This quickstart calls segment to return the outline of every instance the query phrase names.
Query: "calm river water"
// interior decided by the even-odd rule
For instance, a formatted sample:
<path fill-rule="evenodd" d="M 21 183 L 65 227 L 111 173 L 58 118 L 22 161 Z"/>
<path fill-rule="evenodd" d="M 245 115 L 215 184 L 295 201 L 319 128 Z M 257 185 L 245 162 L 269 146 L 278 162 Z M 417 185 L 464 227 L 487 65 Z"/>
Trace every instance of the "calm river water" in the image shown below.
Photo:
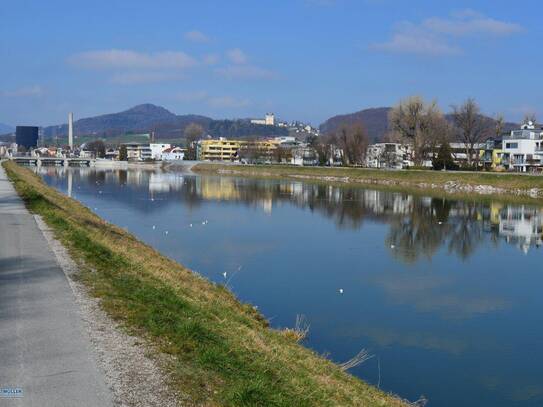
<path fill-rule="evenodd" d="M 191 175 L 138 170 L 61 169 L 43 167 L 40 171 L 46 182 L 87 205 L 106 220 L 125 228 L 156 249 L 216 282 L 228 284 L 241 300 L 257 305 L 274 327 L 293 327 L 297 314 L 304 314 L 311 325 L 306 345 L 341 363 L 366 347 L 375 357 L 350 372 L 369 382 L 414 401 L 422 394 L 430 400 L 429 406 L 543 406 L 543 252 L 541 248 L 543 230 L 543 208 L 475 201 L 459 201 L 359 188 L 355 189 L 298 182 Z"/>

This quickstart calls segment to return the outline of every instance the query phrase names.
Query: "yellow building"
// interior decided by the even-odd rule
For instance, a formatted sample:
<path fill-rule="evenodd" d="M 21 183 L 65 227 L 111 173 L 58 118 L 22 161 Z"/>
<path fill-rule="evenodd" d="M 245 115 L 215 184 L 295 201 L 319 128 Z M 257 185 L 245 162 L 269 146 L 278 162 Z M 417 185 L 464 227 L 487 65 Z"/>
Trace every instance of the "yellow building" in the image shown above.
<path fill-rule="evenodd" d="M 229 140 L 220 138 L 222 139 L 204 140 L 200 141 L 198 147 L 198 160 L 221 161 L 232 161 L 239 158 L 239 153 L 240 149 L 257 151 L 259 155 L 271 155 L 281 141 L 275 140 L 249 141 L 241 140 Z"/>
<path fill-rule="evenodd" d="M 479 152 L 479 158 L 484 167 L 490 169 L 496 169 L 502 165 L 502 160 L 504 152 L 501 148 L 494 146 L 489 146 L 485 149 L 481 149 Z"/>
<path fill-rule="evenodd" d="M 233 140 L 220 139 L 216 140 L 203 140 L 199 142 L 198 149 L 198 160 L 225 161 L 230 161 L 237 157 L 238 151 L 245 142 L 243 141 Z"/>

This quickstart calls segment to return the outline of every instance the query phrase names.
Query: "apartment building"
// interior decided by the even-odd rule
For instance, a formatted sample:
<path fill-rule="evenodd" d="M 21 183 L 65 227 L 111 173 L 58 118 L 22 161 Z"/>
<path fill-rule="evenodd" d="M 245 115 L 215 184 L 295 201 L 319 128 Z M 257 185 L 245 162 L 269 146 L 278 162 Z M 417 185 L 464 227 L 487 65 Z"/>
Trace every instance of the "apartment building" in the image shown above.
<path fill-rule="evenodd" d="M 518 172 L 528 172 L 541 170 L 543 165 L 543 130 L 536 127 L 534 123 L 528 122 L 521 126 L 521 130 L 515 130 L 511 131 L 510 135 L 504 137 L 502 141 L 502 159 L 501 163 L 505 169 Z"/>
<path fill-rule="evenodd" d="M 212 161 L 231 161 L 237 158 L 239 150 L 245 142 L 237 140 L 228 140 L 224 138 L 209 140 L 202 140 L 197 143 L 197 156 L 199 160 Z"/>
<path fill-rule="evenodd" d="M 140 161 L 151 160 L 152 158 L 152 151 L 149 144 L 143 143 L 125 143 L 122 145 L 126 146 L 128 160 Z"/>

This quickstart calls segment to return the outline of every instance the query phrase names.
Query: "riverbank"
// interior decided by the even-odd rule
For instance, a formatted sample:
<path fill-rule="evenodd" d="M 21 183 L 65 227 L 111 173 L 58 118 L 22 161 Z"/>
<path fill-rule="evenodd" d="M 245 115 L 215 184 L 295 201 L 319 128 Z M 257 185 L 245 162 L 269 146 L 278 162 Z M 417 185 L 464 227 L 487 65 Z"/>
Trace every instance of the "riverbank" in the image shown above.
<path fill-rule="evenodd" d="M 367 384 L 343 371 L 340 367 L 300 345 L 292 331 L 271 330 L 265 318 L 250 305 L 240 303 L 224 286 L 216 285 L 160 254 L 122 229 L 107 223 L 79 203 L 46 186 L 41 179 L 30 171 L 10 162 L 5 167 L 17 190 L 31 211 L 40 215 L 67 249 L 79 268 L 78 278 L 100 302 L 101 307 L 131 334 L 150 344 L 162 355 L 172 389 L 183 395 L 183 403 L 190 405 L 233 405 L 308 406 L 323 405 L 402 406 L 406 403 Z"/>
<path fill-rule="evenodd" d="M 358 168 L 330 167 L 305 167 L 274 165 L 240 165 L 205 163 L 201 163 L 192 167 L 192 171 L 199 173 L 208 173 L 249 177 L 284 178 L 334 183 L 366 185 L 425 191 L 438 191 L 453 195 L 474 194 L 489 196 L 494 195 L 505 195 L 536 199 L 543 199 L 543 176 L 535 176 L 519 174 L 478 172 L 468 172 L 409 170 L 382 170 Z"/>

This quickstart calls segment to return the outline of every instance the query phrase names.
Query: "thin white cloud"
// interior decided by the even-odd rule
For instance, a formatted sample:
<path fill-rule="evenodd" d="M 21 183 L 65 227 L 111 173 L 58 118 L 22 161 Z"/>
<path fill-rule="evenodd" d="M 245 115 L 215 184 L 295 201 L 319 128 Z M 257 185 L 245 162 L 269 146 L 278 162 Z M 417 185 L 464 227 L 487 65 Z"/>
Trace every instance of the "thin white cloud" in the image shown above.
<path fill-rule="evenodd" d="M 184 75 L 179 73 L 165 72 L 125 72 L 121 73 L 118 73 L 112 76 L 110 80 L 112 83 L 124 85 L 142 84 L 146 84 L 164 82 L 179 80 L 183 79 Z"/>
<path fill-rule="evenodd" d="M 235 49 L 228 50 L 226 53 L 227 57 L 232 63 L 237 64 L 243 64 L 247 63 L 248 59 L 247 55 L 240 49 L 239 48 L 235 48 Z"/>
<path fill-rule="evenodd" d="M 39 85 L 32 85 L 30 86 L 26 86 L 11 90 L 1 92 L 1 95 L 5 97 L 41 97 L 44 93 L 44 89 Z"/>
<path fill-rule="evenodd" d="M 197 65 L 197 61 L 186 53 L 178 51 L 164 51 L 152 53 L 147 53 L 128 50 L 110 49 L 112 50 L 99 50 L 83 52 L 73 55 L 68 60 L 69 63 L 82 68 L 91 69 L 184 69 Z"/>
<path fill-rule="evenodd" d="M 463 52 L 461 47 L 457 42 L 460 37 L 473 37 L 480 36 L 495 37 L 511 35 L 522 31 L 522 27 L 514 23 L 497 20 L 476 12 L 469 8 L 453 14 L 448 18 L 430 17 L 417 24 L 406 22 L 397 24 L 390 39 L 384 42 L 370 45 L 370 49 L 394 53 L 404 53 L 434 56 L 447 55 L 457 55 Z"/>
<path fill-rule="evenodd" d="M 194 30 L 185 33 L 185 39 L 186 39 L 192 42 L 199 43 L 206 43 L 210 41 L 209 37 L 200 31 L 196 30 Z"/>
<path fill-rule="evenodd" d="M 389 41 L 370 45 L 370 49 L 387 52 L 436 56 L 445 55 L 456 55 L 462 52 L 460 48 L 449 43 L 444 39 L 409 23 L 404 23 L 393 35 Z"/>
<path fill-rule="evenodd" d="M 465 10 L 464 12 L 458 13 L 452 18 L 446 19 L 435 17 L 427 19 L 423 22 L 423 26 L 429 30 L 435 32 L 455 36 L 466 36 L 478 34 L 496 36 L 504 36 L 514 34 L 522 31 L 522 27 L 518 24 L 501 21 L 482 15 L 471 10 Z"/>
<path fill-rule="evenodd" d="M 277 79 L 277 74 L 270 70 L 256 66 L 250 65 L 230 65 L 225 67 L 219 68 L 216 69 L 216 73 L 228 79 Z"/>

